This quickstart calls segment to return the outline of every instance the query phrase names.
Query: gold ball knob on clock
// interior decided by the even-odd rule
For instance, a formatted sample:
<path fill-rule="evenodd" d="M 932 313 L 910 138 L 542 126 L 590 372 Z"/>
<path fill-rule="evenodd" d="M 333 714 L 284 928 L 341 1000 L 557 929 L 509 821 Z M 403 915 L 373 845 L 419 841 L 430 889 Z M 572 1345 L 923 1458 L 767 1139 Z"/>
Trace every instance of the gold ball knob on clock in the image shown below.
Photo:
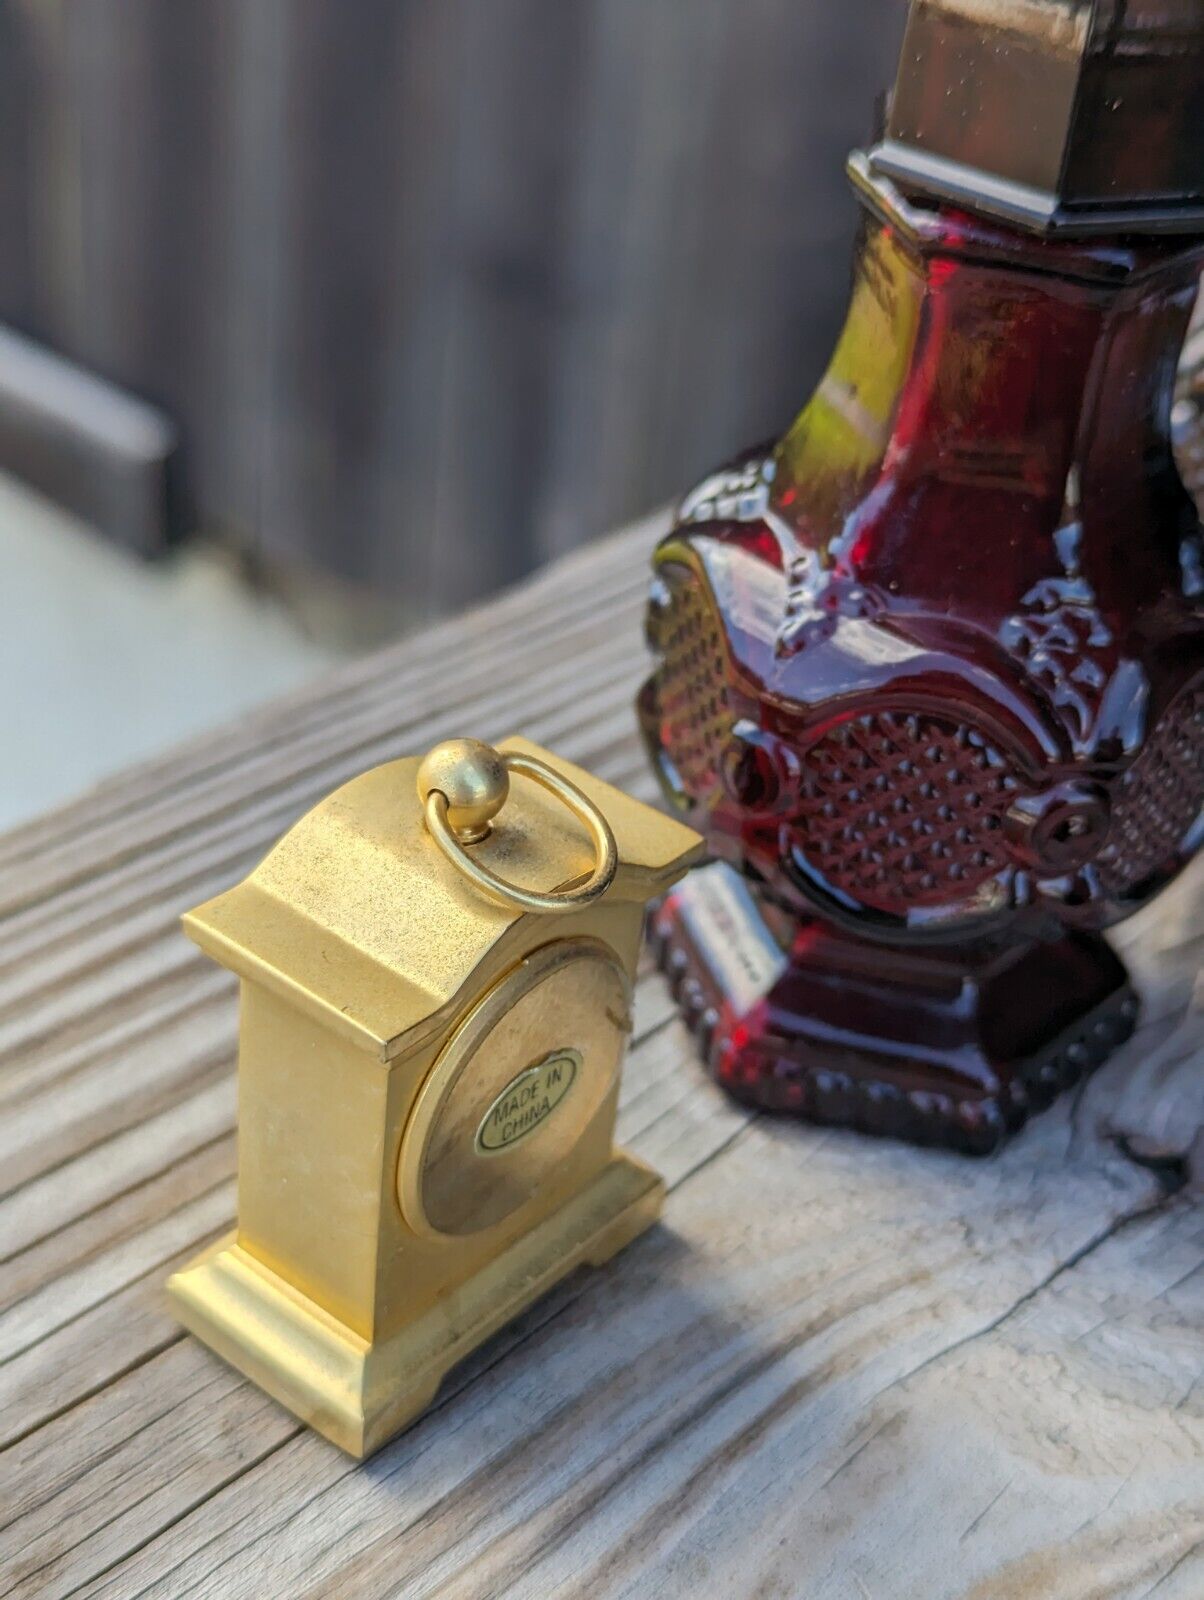
<path fill-rule="evenodd" d="M 597 900 L 611 885 L 618 866 L 617 842 L 605 817 L 581 789 L 545 762 L 529 754 L 499 752 L 481 741 L 455 738 L 435 746 L 418 766 L 417 785 L 427 830 L 448 861 L 480 891 L 509 909 L 535 913 L 571 913 Z M 508 799 L 511 773 L 526 777 L 559 800 L 586 828 L 593 844 L 595 865 L 585 881 L 572 889 L 543 893 L 501 880 L 481 861 L 470 856 L 465 848 L 480 843 L 490 835 L 492 821 Z"/>
<path fill-rule="evenodd" d="M 508 798 L 510 783 L 507 767 L 501 754 L 483 741 L 467 738 L 457 738 L 442 742 L 431 749 L 422 761 L 417 774 L 417 788 L 424 807 L 432 793 L 440 793 L 446 802 L 446 822 L 460 844 L 478 843 L 488 835 L 491 822 Z"/>

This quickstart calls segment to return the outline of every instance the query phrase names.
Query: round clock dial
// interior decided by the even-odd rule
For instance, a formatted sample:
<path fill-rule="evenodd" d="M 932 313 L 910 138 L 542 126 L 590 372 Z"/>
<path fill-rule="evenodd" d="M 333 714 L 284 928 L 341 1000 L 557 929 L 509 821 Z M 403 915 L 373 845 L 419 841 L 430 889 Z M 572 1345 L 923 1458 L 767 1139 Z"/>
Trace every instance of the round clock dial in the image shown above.
<path fill-rule="evenodd" d="M 535 951 L 504 976 L 475 1005 L 454 1032 L 423 1085 L 403 1138 L 398 1173 L 398 1195 L 406 1220 L 415 1231 L 430 1236 L 465 1236 L 495 1225 L 524 1205 L 565 1161 L 615 1082 L 630 1027 L 630 984 L 614 955 L 592 940 L 561 940 Z"/>

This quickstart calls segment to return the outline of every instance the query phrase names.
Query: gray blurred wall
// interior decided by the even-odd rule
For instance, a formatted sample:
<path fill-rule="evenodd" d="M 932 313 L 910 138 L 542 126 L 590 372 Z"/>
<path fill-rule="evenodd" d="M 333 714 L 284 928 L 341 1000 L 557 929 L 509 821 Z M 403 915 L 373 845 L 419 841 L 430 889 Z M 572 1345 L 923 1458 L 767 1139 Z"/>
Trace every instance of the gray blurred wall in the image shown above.
<path fill-rule="evenodd" d="M 339 573 L 435 609 L 459 604 L 657 503 L 736 447 L 780 429 L 806 396 L 840 323 L 856 211 L 842 172 L 846 150 L 869 133 L 875 97 L 893 75 L 904 0 L 8 0 L 0 9 L 0 318 L 164 408 L 180 426 L 181 517 L 265 558 Z"/>

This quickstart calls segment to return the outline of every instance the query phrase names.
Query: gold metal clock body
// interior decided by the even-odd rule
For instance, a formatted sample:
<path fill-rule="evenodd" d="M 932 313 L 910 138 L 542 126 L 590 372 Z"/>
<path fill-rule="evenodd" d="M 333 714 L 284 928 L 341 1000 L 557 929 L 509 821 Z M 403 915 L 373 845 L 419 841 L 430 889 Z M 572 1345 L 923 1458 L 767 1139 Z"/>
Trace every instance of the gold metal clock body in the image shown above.
<path fill-rule="evenodd" d="M 450 850 L 429 832 L 417 758 L 394 762 L 352 780 L 299 822 L 246 881 L 187 916 L 184 927 L 214 958 L 241 975 L 238 1222 L 236 1231 L 170 1280 L 168 1293 L 177 1316 L 220 1354 L 344 1449 L 362 1457 L 420 1414 L 453 1364 L 578 1265 L 605 1261 L 656 1218 L 664 1190 L 657 1175 L 613 1145 L 614 1120 L 645 906 L 696 860 L 702 844 L 690 830 L 520 739 L 498 747 L 515 780 L 488 830 Z M 472 878 L 457 864 L 460 848 L 471 857 Z"/>

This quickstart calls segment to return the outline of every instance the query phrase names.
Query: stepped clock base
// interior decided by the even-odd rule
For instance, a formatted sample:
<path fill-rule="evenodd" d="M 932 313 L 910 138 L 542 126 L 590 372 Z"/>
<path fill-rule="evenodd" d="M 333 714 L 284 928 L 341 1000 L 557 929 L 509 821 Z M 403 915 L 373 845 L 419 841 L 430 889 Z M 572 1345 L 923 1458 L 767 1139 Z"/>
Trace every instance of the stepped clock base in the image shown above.
<path fill-rule="evenodd" d="M 1071 932 L 1053 943 L 903 949 L 867 943 L 820 922 L 792 923 L 758 901 L 744 880 L 724 864 L 715 864 L 693 874 L 658 906 L 651 918 L 651 944 L 716 1079 L 737 1099 L 760 1108 L 918 1143 L 942 1145 L 971 1154 L 990 1154 L 1036 1112 L 1098 1065 L 1132 1033 L 1139 1006 L 1122 964 L 1101 937 Z"/>
<path fill-rule="evenodd" d="M 218 1354 L 311 1426 L 353 1456 L 363 1458 L 421 1417 L 449 1371 L 480 1344 L 580 1265 L 600 1266 L 657 1220 L 664 1200 L 664 1184 L 656 1172 L 618 1150 L 605 1168 L 573 1199 L 495 1257 L 455 1291 L 381 1341 L 364 1340 L 295 1289 L 239 1245 L 235 1234 L 223 1239 L 168 1281 L 168 1296 L 176 1317 Z"/>

